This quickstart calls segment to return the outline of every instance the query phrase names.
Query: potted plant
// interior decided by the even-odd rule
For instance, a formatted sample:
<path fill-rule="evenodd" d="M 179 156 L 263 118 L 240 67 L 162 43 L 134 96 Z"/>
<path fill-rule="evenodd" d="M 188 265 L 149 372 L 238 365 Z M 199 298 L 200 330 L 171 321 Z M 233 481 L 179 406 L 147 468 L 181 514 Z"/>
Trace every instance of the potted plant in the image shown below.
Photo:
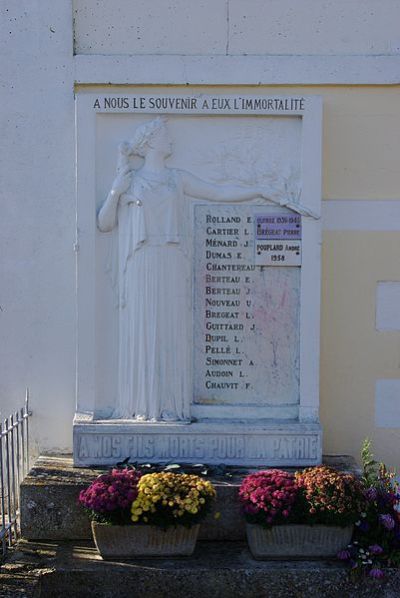
<path fill-rule="evenodd" d="M 364 501 L 361 484 L 353 475 L 342 473 L 328 467 L 318 466 L 294 474 L 280 470 L 267 470 L 251 474 L 244 479 L 239 490 L 239 497 L 246 520 L 247 535 L 250 549 L 255 558 L 314 558 L 335 556 L 338 551 L 350 542 L 354 524 L 363 508 Z"/>
<path fill-rule="evenodd" d="M 365 509 L 361 513 L 355 524 L 355 531 L 352 543 L 338 553 L 338 557 L 342 560 L 348 562 L 354 575 L 362 575 L 378 579 L 384 577 L 386 568 L 391 567 L 398 568 L 400 564 L 400 489 L 395 477 L 397 473 L 388 469 L 384 463 L 377 463 L 371 451 L 371 443 L 367 438 L 363 445 L 361 454 L 363 466 L 363 475 L 364 493 L 366 501 Z"/>
<path fill-rule="evenodd" d="M 90 510 L 94 541 L 100 554 L 104 559 L 119 558 L 131 558 L 151 556 L 190 556 L 194 550 L 201 521 L 210 510 L 216 494 L 214 488 L 210 482 L 195 475 L 161 472 L 142 475 L 135 473 L 125 474 L 128 486 L 130 478 L 131 483 L 128 500 L 127 492 L 123 491 L 125 499 L 119 511 L 110 509 L 109 494 L 113 484 L 100 492 L 96 490 L 96 496 L 100 493 L 105 499 L 105 504 L 97 498 L 97 502 L 93 498 L 93 486 L 106 485 L 107 481 L 98 479 L 85 491 L 81 492 L 80 501 Z M 115 495 L 115 489 L 110 493 Z"/>

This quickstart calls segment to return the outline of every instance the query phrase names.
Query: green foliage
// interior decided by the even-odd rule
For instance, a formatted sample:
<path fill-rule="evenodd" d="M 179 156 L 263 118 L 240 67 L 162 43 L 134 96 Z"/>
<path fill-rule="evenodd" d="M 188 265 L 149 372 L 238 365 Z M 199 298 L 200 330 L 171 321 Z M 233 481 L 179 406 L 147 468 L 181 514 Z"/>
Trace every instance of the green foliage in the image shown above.
<path fill-rule="evenodd" d="M 363 470 L 362 481 L 365 487 L 364 493 L 367 500 L 365 511 L 360 513 L 360 519 L 356 523 L 353 543 L 344 550 L 339 558 L 349 561 L 352 568 L 353 574 L 361 574 L 379 578 L 383 576 L 383 570 L 387 567 L 399 567 L 400 563 L 400 497 L 398 484 L 395 480 L 395 472 L 386 467 L 384 463 L 376 462 L 372 450 L 371 441 L 367 438 L 363 443 L 361 451 Z"/>
<path fill-rule="evenodd" d="M 374 459 L 374 455 L 372 451 L 372 444 L 370 439 L 366 438 L 363 443 L 361 451 L 361 456 L 363 468 L 363 473 L 362 482 L 367 489 L 372 487 L 389 492 L 392 491 L 398 491 L 397 484 L 394 478 L 395 478 L 396 472 L 386 467 L 386 465 L 382 462 L 378 462 Z"/>
<path fill-rule="evenodd" d="M 119 509 L 112 512 L 106 513 L 98 513 L 90 509 L 84 509 L 90 520 L 99 523 L 113 525 L 129 525 L 132 523 L 130 510 L 125 510 Z"/>
<path fill-rule="evenodd" d="M 380 464 L 374 459 L 374 455 L 372 452 L 372 444 L 370 439 L 366 438 L 362 445 L 361 451 L 361 455 L 363 470 L 363 475 L 362 479 L 363 483 L 366 487 L 374 487 L 378 483 L 379 479 L 379 469 L 384 464 Z"/>

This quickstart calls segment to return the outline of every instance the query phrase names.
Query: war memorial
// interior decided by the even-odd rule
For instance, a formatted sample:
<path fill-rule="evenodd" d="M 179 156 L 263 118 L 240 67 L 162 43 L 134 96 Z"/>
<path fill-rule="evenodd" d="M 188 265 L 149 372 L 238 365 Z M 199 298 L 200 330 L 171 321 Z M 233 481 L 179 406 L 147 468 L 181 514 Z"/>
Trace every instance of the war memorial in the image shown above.
<path fill-rule="evenodd" d="M 60 595 L 239 596 L 284 595 L 289 586 L 295 596 L 378 595 L 371 585 L 353 588 L 337 562 L 254 561 L 245 548 L 245 526 L 237 499 L 238 488 L 248 473 L 273 468 L 290 472 L 324 464 L 346 474 L 360 475 L 360 448 L 365 437 L 372 440 L 376 454 L 390 466 L 398 466 L 400 455 L 399 301 L 400 281 L 398 266 L 400 211 L 399 140 L 400 6 L 393 0 L 316 1 L 272 0 L 115 0 L 68 0 L 15 3 L 4 1 L 1 39 L 4 52 L 2 130 L 3 216 L 0 259 L 3 269 L 0 315 L 2 323 L 0 394 L 1 431 L 2 530 L 15 510 L 15 536 L 23 538 L 9 566 L 11 588 L 20 569 L 32 595 Z M 200 529 L 199 546 L 192 561 L 103 562 L 94 550 L 89 519 L 77 503 L 79 494 L 95 477 L 110 468 L 124 469 L 128 463 L 154 471 L 204 471 L 217 490 L 216 503 Z M 23 462 L 18 478 L 6 480 L 14 460 Z M 393 571 L 385 581 L 389 597 L 399 578 Z M 25 389 L 29 388 L 29 402 L 20 410 Z"/>

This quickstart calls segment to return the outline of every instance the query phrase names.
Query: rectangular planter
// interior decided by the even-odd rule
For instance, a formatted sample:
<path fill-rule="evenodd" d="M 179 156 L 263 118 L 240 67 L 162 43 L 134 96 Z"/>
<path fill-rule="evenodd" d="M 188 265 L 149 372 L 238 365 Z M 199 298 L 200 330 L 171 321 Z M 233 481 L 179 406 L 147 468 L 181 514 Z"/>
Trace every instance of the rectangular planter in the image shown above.
<path fill-rule="evenodd" d="M 287 558 L 300 559 L 330 558 L 336 556 L 337 552 L 346 547 L 351 541 L 353 526 L 344 527 L 320 525 L 298 525 L 290 524 L 273 526 L 270 530 L 258 525 L 246 524 L 247 537 L 250 550 L 255 559 L 283 559 Z"/>
<path fill-rule="evenodd" d="M 95 545 L 103 559 L 132 559 L 140 557 L 189 556 L 194 552 L 200 525 L 195 525 L 189 528 L 183 526 L 171 527 L 165 530 L 149 525 L 127 525 L 121 526 L 104 524 L 92 522 L 92 532 Z"/>

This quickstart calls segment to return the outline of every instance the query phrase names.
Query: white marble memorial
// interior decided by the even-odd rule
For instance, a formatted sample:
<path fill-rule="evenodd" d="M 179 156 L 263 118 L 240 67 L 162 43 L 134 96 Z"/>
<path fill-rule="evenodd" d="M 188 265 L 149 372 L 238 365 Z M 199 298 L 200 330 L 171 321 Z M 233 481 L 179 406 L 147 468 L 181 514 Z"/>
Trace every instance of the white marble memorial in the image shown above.
<path fill-rule="evenodd" d="M 321 431 L 318 416 L 320 241 L 320 173 L 321 105 L 318 97 L 301 97 L 174 95 L 169 91 L 152 95 L 77 94 L 78 181 L 78 240 L 78 283 L 77 410 L 74 422 L 74 460 L 77 465 L 112 464 L 128 457 L 132 460 L 223 463 L 242 465 L 308 465 L 321 460 Z"/>

